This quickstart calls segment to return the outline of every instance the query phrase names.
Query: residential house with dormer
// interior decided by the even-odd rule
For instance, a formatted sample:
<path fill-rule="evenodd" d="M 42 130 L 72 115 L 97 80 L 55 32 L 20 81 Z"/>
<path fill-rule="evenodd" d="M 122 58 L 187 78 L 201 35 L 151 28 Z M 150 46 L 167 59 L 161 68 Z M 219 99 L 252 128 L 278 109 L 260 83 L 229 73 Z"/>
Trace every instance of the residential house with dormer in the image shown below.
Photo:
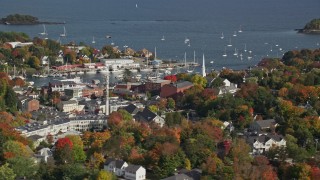
<path fill-rule="evenodd" d="M 146 106 L 143 110 L 144 111 L 139 112 L 134 116 L 135 120 L 140 121 L 146 122 L 149 123 L 153 123 L 159 125 L 161 128 L 165 123 L 164 118 L 161 117 L 147 108 Z"/>
<path fill-rule="evenodd" d="M 280 135 L 274 134 L 268 133 L 270 134 L 255 134 L 248 136 L 247 136 L 246 140 L 248 144 L 252 147 L 252 152 L 250 152 L 254 155 L 258 155 L 263 154 L 268 151 L 269 151 L 270 148 L 275 147 L 285 147 L 286 145 L 286 140 Z"/>
<path fill-rule="evenodd" d="M 223 81 L 224 85 L 220 87 L 219 86 L 219 91 L 218 95 L 223 96 L 221 95 L 226 94 L 228 93 L 232 94 L 236 93 L 239 89 L 237 86 L 237 84 L 232 83 L 227 79 L 226 79 Z"/>
<path fill-rule="evenodd" d="M 104 165 L 104 170 L 106 170 L 113 173 L 117 176 L 123 176 L 125 173 L 125 168 L 128 167 L 128 163 L 126 163 L 126 162 L 122 160 L 118 160 L 110 158 L 108 159 L 107 159 Z"/>

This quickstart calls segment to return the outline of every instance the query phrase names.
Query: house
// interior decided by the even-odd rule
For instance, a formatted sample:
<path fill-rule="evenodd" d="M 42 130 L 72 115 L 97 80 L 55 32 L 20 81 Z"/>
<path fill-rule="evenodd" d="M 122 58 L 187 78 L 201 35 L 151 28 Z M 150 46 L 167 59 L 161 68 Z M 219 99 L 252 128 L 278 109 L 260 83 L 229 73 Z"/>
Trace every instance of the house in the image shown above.
<path fill-rule="evenodd" d="M 48 148 L 43 148 L 39 150 L 37 154 L 34 155 L 37 160 L 37 162 L 40 162 L 42 160 L 45 162 L 47 162 L 49 158 L 52 158 L 53 156 L 53 155 L 52 151 Z"/>
<path fill-rule="evenodd" d="M 139 108 L 135 105 L 134 104 L 130 104 L 122 109 L 124 109 L 125 110 L 129 113 L 134 116 L 135 115 L 139 112 Z"/>
<path fill-rule="evenodd" d="M 104 165 L 104 169 L 115 174 L 117 176 L 123 176 L 125 174 L 125 170 L 128 165 L 125 161 L 121 160 L 109 159 L 111 158 L 107 159 Z"/>
<path fill-rule="evenodd" d="M 220 96 L 224 94 L 230 93 L 233 94 L 239 90 L 239 87 L 238 89 L 237 84 L 232 83 L 227 79 L 226 79 L 223 81 L 224 85 L 220 87 L 219 88 L 219 94 L 217 95 L 221 95 Z"/>
<path fill-rule="evenodd" d="M 39 110 L 40 104 L 38 100 L 36 99 L 31 98 L 31 97 L 20 96 L 17 98 L 21 101 L 18 102 L 18 108 L 23 112 L 30 112 Z"/>
<path fill-rule="evenodd" d="M 47 65 L 49 62 L 49 57 L 47 56 L 43 56 L 41 59 L 41 64 L 43 65 Z"/>
<path fill-rule="evenodd" d="M 142 112 L 139 112 L 134 116 L 135 120 L 140 121 L 144 121 L 148 123 L 154 123 L 160 126 L 161 128 L 165 123 L 164 118 L 163 118 L 159 116 L 153 112 L 151 111 L 146 107 Z"/>
<path fill-rule="evenodd" d="M 178 82 L 164 85 L 161 89 L 160 97 L 165 98 L 178 96 L 177 95 L 184 93 L 187 89 L 189 89 L 194 86 L 193 83 L 192 83 L 188 81 L 181 81 L 183 82 Z"/>
<path fill-rule="evenodd" d="M 125 169 L 124 179 L 125 177 L 125 179 L 134 180 L 142 180 L 146 179 L 146 169 L 143 167 L 139 165 L 130 165 L 132 164 L 128 165 Z"/>
<path fill-rule="evenodd" d="M 178 174 L 173 176 L 172 176 L 162 179 L 163 180 L 194 180 L 194 179 L 184 174 Z"/>
<path fill-rule="evenodd" d="M 255 131 L 257 132 L 266 131 L 272 128 L 277 126 L 277 122 L 276 124 L 275 119 L 266 119 L 268 120 L 263 120 L 255 121 L 250 124 L 249 129 L 250 131 L 255 132 Z"/>
<path fill-rule="evenodd" d="M 78 104 L 78 101 L 74 100 L 70 100 L 68 101 L 62 101 L 57 104 L 57 109 L 63 112 L 81 111 L 84 109 L 84 105 Z"/>
<path fill-rule="evenodd" d="M 260 135 L 247 136 L 246 140 L 248 144 L 252 147 L 252 153 L 253 155 L 257 155 L 262 154 L 268 151 L 272 147 L 285 147 L 286 145 L 286 140 L 280 135 L 274 134 L 270 134 L 270 133 L 268 134 L 258 134 Z"/>

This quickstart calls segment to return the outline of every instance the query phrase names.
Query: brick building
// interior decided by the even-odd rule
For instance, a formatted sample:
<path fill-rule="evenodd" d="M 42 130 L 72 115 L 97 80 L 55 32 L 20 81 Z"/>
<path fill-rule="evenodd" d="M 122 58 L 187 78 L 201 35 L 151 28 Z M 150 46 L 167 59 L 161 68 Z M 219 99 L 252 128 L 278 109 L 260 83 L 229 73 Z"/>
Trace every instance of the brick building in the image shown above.
<path fill-rule="evenodd" d="M 187 81 L 182 81 L 184 82 L 180 82 L 168 84 L 164 85 L 161 89 L 160 97 L 165 98 L 171 97 L 175 97 L 180 94 L 181 94 L 186 90 L 194 86 L 193 85 L 191 82 Z"/>

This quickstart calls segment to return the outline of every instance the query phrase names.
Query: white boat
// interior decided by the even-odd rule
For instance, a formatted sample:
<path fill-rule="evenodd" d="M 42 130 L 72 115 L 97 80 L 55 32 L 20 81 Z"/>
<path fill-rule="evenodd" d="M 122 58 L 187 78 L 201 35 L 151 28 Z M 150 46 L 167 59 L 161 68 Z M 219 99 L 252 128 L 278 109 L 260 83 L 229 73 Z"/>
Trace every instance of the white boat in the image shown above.
<path fill-rule="evenodd" d="M 60 37 L 66 37 L 67 35 L 65 26 L 63 27 L 64 31 L 63 34 L 60 34 Z"/>
<path fill-rule="evenodd" d="M 108 68 L 103 68 L 99 70 L 99 73 L 109 73 L 110 72 Z"/>
<path fill-rule="evenodd" d="M 222 54 L 223 57 L 227 57 L 226 50 L 226 46 L 225 48 L 223 56 Z"/>
<path fill-rule="evenodd" d="M 77 74 L 84 74 L 84 71 L 78 71 Z"/>
<path fill-rule="evenodd" d="M 95 44 L 96 43 L 93 35 L 92 45 L 93 44 Z"/>
<path fill-rule="evenodd" d="M 164 35 L 161 40 L 164 41 L 165 39 Z"/>
<path fill-rule="evenodd" d="M 31 86 L 35 84 L 33 83 L 35 82 L 31 81 L 26 82 Z"/>
<path fill-rule="evenodd" d="M 222 34 L 220 38 L 223 39 L 224 39 L 224 35 L 222 31 Z"/>
<path fill-rule="evenodd" d="M 187 38 L 186 38 L 185 39 L 184 43 L 186 44 L 191 40 Z"/>
<path fill-rule="evenodd" d="M 230 37 L 229 44 L 226 46 L 231 47 L 232 47 L 231 39 Z"/>
<path fill-rule="evenodd" d="M 235 47 L 235 51 L 233 55 L 236 56 L 238 56 L 238 53 L 236 48 Z"/>
<path fill-rule="evenodd" d="M 116 44 L 112 41 L 111 44 L 113 46 Z"/>
<path fill-rule="evenodd" d="M 236 37 L 237 36 L 237 32 L 235 30 L 233 36 Z"/>
<path fill-rule="evenodd" d="M 243 32 L 240 24 L 240 27 L 238 31 L 239 33 Z"/>
<path fill-rule="evenodd" d="M 136 3 L 136 8 L 138 8 L 138 5 Z"/>
<path fill-rule="evenodd" d="M 87 71 L 86 70 L 86 74 L 96 74 L 96 69 L 91 69 Z"/>
<path fill-rule="evenodd" d="M 246 44 L 245 43 L 244 52 L 247 52 Z"/>
<path fill-rule="evenodd" d="M 45 74 L 42 74 L 37 77 L 42 78 L 47 78 L 49 76 Z"/>
<path fill-rule="evenodd" d="M 144 68 L 139 70 L 142 72 L 149 72 L 154 70 L 149 68 L 148 68 Z"/>
<path fill-rule="evenodd" d="M 173 68 L 172 67 L 168 67 L 165 69 L 171 71 Z"/>
<path fill-rule="evenodd" d="M 45 25 L 43 23 L 43 32 L 42 32 L 38 34 L 45 36 L 43 35 L 48 35 L 46 29 Z"/>

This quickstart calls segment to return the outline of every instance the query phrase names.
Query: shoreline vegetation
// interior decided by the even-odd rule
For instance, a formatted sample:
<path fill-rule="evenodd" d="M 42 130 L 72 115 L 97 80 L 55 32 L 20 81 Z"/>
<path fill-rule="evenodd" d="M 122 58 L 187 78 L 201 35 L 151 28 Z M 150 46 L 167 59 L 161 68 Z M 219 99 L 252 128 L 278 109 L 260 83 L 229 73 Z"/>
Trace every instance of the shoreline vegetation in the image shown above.
<path fill-rule="evenodd" d="M 298 33 L 311 34 L 320 34 L 320 19 L 314 19 L 312 20 L 305 25 L 303 29 L 296 29 L 294 30 L 298 31 Z"/>
<path fill-rule="evenodd" d="M 65 24 L 65 22 L 53 22 L 39 21 L 38 18 L 30 15 L 13 14 L 11 15 L 6 16 L 8 17 L 2 18 L 0 20 L 0 24 L 11 25 L 30 25 L 47 24 Z"/>

